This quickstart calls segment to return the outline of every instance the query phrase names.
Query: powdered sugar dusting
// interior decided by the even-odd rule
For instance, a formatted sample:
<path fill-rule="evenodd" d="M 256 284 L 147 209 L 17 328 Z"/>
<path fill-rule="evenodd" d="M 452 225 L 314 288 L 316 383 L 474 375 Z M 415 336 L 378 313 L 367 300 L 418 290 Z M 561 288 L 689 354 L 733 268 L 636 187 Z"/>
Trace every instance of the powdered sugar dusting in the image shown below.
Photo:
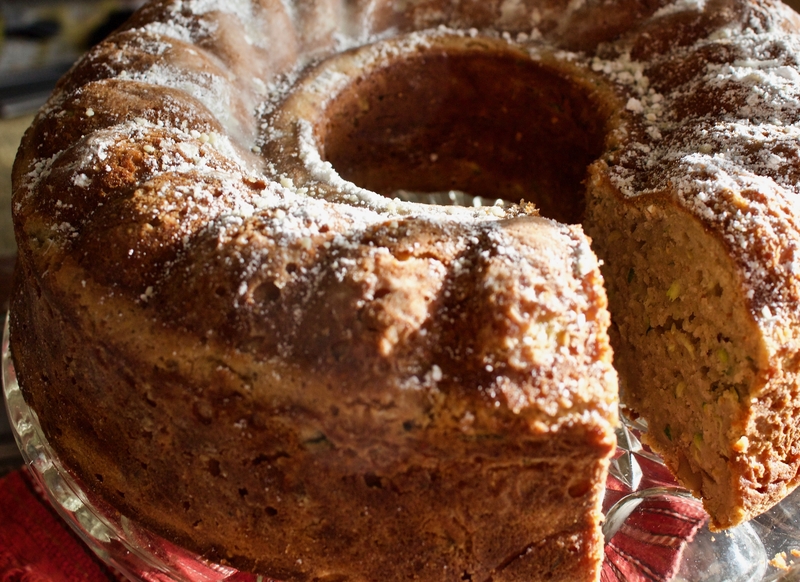
<path fill-rule="evenodd" d="M 183 42 L 190 43 L 194 40 L 192 32 L 185 23 L 173 20 L 168 22 L 151 22 L 142 27 L 143 31 L 156 36 L 178 40 Z M 214 32 L 208 29 L 207 33 Z"/>
<path fill-rule="evenodd" d="M 551 366 L 597 342 L 595 323 L 586 321 L 590 294 L 584 286 L 597 270 L 596 261 L 581 233 L 552 225 L 568 255 L 546 250 L 535 258 L 505 229 L 520 209 L 432 207 L 386 198 L 343 179 L 320 154 L 311 123 L 301 118 L 291 127 L 276 128 L 268 121 L 308 73 L 306 59 L 325 58 L 323 53 L 299 56 L 295 68 L 242 81 L 225 68 L 224 59 L 203 52 L 193 69 L 180 60 L 200 55 L 199 45 L 233 33 L 226 18 L 231 17 L 251 44 L 265 43 L 254 23 L 264 16 L 259 4 L 245 0 L 177 0 L 142 26 L 137 48 L 147 57 L 137 62 L 118 51 L 97 66 L 113 71 L 113 77 L 184 92 L 203 104 L 224 128 L 225 136 L 187 125 L 171 128 L 135 119 L 94 130 L 77 144 L 65 144 L 63 152 L 32 163 L 14 198 L 17 212 L 33 207 L 41 186 L 59 172 L 69 172 L 68 186 L 49 220 L 49 228 L 64 240 L 79 238 L 84 224 L 63 218 L 78 204 L 89 209 L 85 220 L 108 204 L 103 185 L 116 170 L 115 151 L 135 151 L 139 185 L 131 199 L 152 197 L 153 209 L 187 213 L 187 224 L 177 227 L 185 245 L 158 279 L 137 290 L 137 300 L 153 306 L 182 265 L 184 274 L 196 266 L 179 261 L 196 250 L 193 236 L 225 255 L 227 273 L 235 273 L 236 308 L 252 304 L 255 282 L 268 269 L 278 291 L 301 276 L 306 282 L 333 281 L 366 290 L 358 301 L 375 301 L 382 271 L 369 269 L 391 256 L 390 243 L 374 242 L 381 227 L 392 229 L 391 241 L 402 240 L 416 220 L 450 231 L 454 239 L 420 278 L 436 291 L 449 267 L 456 274 L 470 273 L 477 263 L 495 268 L 483 287 L 499 302 L 508 292 L 531 308 L 497 308 L 510 323 L 497 359 L 485 361 L 494 371 L 503 361 L 516 371 Z M 753 9 L 742 22 L 729 21 L 702 36 L 669 46 L 646 62 L 637 60 L 635 33 L 615 37 L 587 52 L 565 50 L 561 38 L 590 2 L 575 0 L 559 14 L 532 9 L 527 2 L 507 0 L 498 4 L 495 27 L 450 29 L 448 11 L 462 9 L 440 3 L 413 15 L 412 22 L 436 22 L 442 26 L 395 37 L 396 24 L 373 2 L 347 8 L 356 16 L 335 32 L 336 51 L 356 50 L 352 71 L 325 69 L 306 84 L 322 108 L 352 80 L 354 72 L 428 50 L 441 37 L 505 39 L 537 60 L 545 57 L 574 66 L 615 88 L 628 123 L 615 138 L 619 147 L 606 155 L 610 182 L 629 198 L 667 192 L 736 250 L 756 313 L 770 313 L 764 321 L 790 317 L 790 305 L 799 298 L 795 276 L 800 270 L 797 206 L 800 107 L 799 42 L 763 10 Z M 588 393 L 585 378 L 557 378 L 558 391 L 536 404 L 549 415 L 571 407 L 573 395 Z M 519 412 L 536 397 L 515 390 L 509 374 L 497 372 L 483 389 L 490 399 L 502 394 L 512 410 Z M 263 150 L 296 130 L 298 150 L 264 161 L 266 172 L 257 171 L 241 152 Z M 642 26 L 706 10 L 704 0 L 678 0 L 656 11 Z M 410 384 L 433 387 L 447 380 L 447 370 L 438 362 L 430 362 L 404 379 Z M 283 0 L 270 7 L 298 29 L 304 21 L 294 2 Z M 290 317 L 301 322 L 309 319 L 315 295 L 308 291 L 295 305 Z M 380 349 L 394 354 L 403 338 L 399 324 L 383 335 Z M 548 270 L 571 274 L 557 295 L 542 280 Z M 399 316 L 416 333 L 422 333 L 424 317 L 403 307 Z M 785 243 L 771 264 L 757 248 L 779 240 Z M 271 265 L 282 257 L 275 247 L 295 257 L 291 274 Z M 301 184 L 287 169 L 291 161 L 309 181 Z M 566 322 L 562 328 L 551 324 L 550 313 L 561 313 Z M 598 363 L 592 377 L 608 377 L 608 368 Z M 239 85 L 246 84 L 259 95 L 242 97 Z M 51 101 L 48 114 L 55 115 L 63 96 Z M 679 72 L 663 72 L 670 63 L 686 64 Z M 474 261 L 457 254 L 480 248 Z M 278 348 L 283 354 L 297 348 L 286 341 Z M 101 113 L 95 106 L 86 118 L 97 120 Z M 578 341 L 585 329 L 593 339 Z"/>
<path fill-rule="evenodd" d="M 182 71 L 168 65 L 161 67 L 154 66 L 144 71 L 126 71 L 118 77 L 122 79 L 129 79 L 180 90 L 185 92 L 205 105 L 214 115 L 230 135 L 240 137 L 247 134 L 236 114 L 236 107 L 231 93 L 232 89 L 229 81 L 212 74 L 205 74 Z"/>
<path fill-rule="evenodd" d="M 613 181 L 629 198 L 659 191 L 674 191 L 681 204 L 724 238 L 740 262 L 754 316 L 760 319 L 763 304 L 782 321 L 793 320 L 798 291 L 794 275 L 796 264 L 793 250 L 797 245 L 798 182 L 797 161 L 800 157 L 798 123 L 800 119 L 800 77 L 797 72 L 800 41 L 766 20 L 751 21 L 738 32 L 729 25 L 709 37 L 678 51 L 681 59 L 703 59 L 699 72 L 653 102 L 641 97 L 644 93 L 638 86 L 628 102 L 628 110 L 645 117 L 646 139 L 631 143 L 620 157 L 622 163 L 610 169 Z M 764 247 L 782 247 L 782 261 L 765 260 Z M 732 54 L 723 62 L 702 55 Z"/>
<path fill-rule="evenodd" d="M 253 19 L 253 3 L 248 0 L 226 0 L 224 3 L 217 0 L 182 0 L 181 9 L 187 10 L 192 14 L 198 16 L 202 16 L 210 13 L 221 12 L 234 15 L 243 23 L 247 23 Z"/>
<path fill-rule="evenodd" d="M 653 14 L 652 18 L 656 19 L 682 12 L 702 12 L 705 8 L 706 4 L 706 0 L 678 0 L 659 9 Z"/>

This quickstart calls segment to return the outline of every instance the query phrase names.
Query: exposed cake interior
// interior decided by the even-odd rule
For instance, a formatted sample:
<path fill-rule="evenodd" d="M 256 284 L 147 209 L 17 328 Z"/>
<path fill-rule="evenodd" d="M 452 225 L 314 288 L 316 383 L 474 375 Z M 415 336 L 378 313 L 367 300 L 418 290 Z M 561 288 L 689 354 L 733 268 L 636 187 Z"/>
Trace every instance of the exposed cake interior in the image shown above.
<path fill-rule="evenodd" d="M 766 367 L 766 352 L 741 292 L 742 286 L 723 242 L 706 234 L 701 225 L 675 206 L 660 200 L 621 206 L 614 193 L 599 187 L 592 189 L 586 227 L 594 241 L 594 249 L 605 261 L 604 272 L 614 324 L 615 365 L 620 373 L 622 398 L 634 410 L 644 414 L 650 426 L 649 441 L 661 452 L 684 483 L 695 491 L 702 491 L 708 507 L 722 517 L 726 508 L 742 501 L 734 498 L 741 490 L 733 478 L 730 465 L 737 453 L 746 452 L 750 445 L 747 438 L 747 404 L 762 383 L 758 371 Z M 737 521 L 737 515 L 729 515 L 729 522 Z M 730 525 L 721 520 L 719 526 Z"/>
<path fill-rule="evenodd" d="M 390 196 L 398 190 L 425 192 L 461 190 L 474 196 L 518 202 L 522 199 L 535 202 L 543 215 L 567 223 L 578 223 L 583 209 L 583 183 L 587 165 L 601 154 L 606 120 L 596 114 L 594 100 L 585 87 L 547 65 L 515 53 L 478 52 L 471 54 L 433 52 L 398 60 L 377 73 L 359 78 L 327 106 L 323 127 L 317 129 L 323 153 L 342 177 L 366 189 Z"/>

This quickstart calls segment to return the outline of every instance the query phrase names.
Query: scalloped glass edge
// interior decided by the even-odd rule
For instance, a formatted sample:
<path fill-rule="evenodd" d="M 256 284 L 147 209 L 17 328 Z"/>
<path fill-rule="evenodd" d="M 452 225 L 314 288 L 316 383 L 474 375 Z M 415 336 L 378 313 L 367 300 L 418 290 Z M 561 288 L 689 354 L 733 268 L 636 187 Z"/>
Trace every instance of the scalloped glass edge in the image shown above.
<path fill-rule="evenodd" d="M 8 315 L 5 316 L 2 337 L 2 385 L 11 428 L 24 461 L 59 515 L 103 562 L 131 580 L 189 582 L 213 582 L 236 581 L 271 582 L 271 578 L 246 573 L 210 562 L 153 534 L 88 493 L 60 462 L 44 436 L 35 413 L 25 402 L 17 381 L 10 350 Z M 673 582 L 800 582 L 800 560 L 793 564 L 793 549 L 800 555 L 800 489 L 771 510 L 746 524 L 723 532 L 711 533 L 705 524 L 681 552 L 681 564 Z M 630 489 L 608 508 L 603 529 L 607 543 L 617 535 L 627 519 L 644 500 L 661 497 L 694 500 L 691 494 L 677 486 L 639 487 L 647 467 L 637 461 L 637 457 L 663 466 L 662 461 L 639 442 L 637 434 L 646 431 L 646 424 L 622 416 L 624 423 L 617 429 L 618 453 L 611 465 L 610 474 Z M 783 553 L 787 564 L 786 570 L 771 567 L 768 562 Z"/>

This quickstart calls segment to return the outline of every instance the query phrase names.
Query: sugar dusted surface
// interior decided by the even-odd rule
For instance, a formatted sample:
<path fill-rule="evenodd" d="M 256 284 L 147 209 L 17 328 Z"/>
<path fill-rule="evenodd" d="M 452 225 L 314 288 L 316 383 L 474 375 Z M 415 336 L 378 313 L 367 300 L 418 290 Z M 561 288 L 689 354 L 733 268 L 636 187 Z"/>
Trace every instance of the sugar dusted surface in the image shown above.
<path fill-rule="evenodd" d="M 614 184 L 629 198 L 672 190 L 677 201 L 704 222 L 711 229 L 719 233 L 738 257 L 754 316 L 770 327 L 779 321 L 795 321 L 799 295 L 796 281 L 798 233 L 797 123 L 800 119 L 800 83 L 798 77 L 798 36 L 787 34 L 780 24 L 780 8 L 774 17 L 754 18 L 740 26 L 727 24 L 696 44 L 676 50 L 678 58 L 687 60 L 697 73 L 684 82 L 674 83 L 668 77 L 646 90 L 648 78 L 643 74 L 627 107 L 645 118 L 646 137 L 630 144 L 611 173 Z M 699 111 L 692 111 L 692 100 L 703 104 Z M 731 56 L 719 63 L 721 52 Z M 681 3 L 667 7 L 675 11 Z M 777 343 L 789 340 L 785 335 Z"/>
<path fill-rule="evenodd" d="M 526 20 L 530 32 L 504 35 L 510 43 L 526 47 L 533 59 L 555 51 L 557 58 L 581 63 L 619 88 L 635 127 L 609 173 L 613 184 L 628 198 L 666 190 L 737 248 L 756 317 L 769 313 L 764 323 L 790 316 L 798 294 L 793 276 L 800 268 L 796 231 L 787 227 L 796 217 L 799 77 L 797 71 L 798 38 L 783 31 L 784 8 L 754 11 L 750 18 L 724 24 L 706 36 L 650 60 L 636 60 L 636 36 L 628 36 L 602 46 L 595 54 L 558 48 L 559 39 L 538 29 L 543 17 L 539 10 L 528 13 L 522 3 L 505 1 L 500 8 L 499 25 Z M 103 169 L 106 152 L 120 142 L 143 145 L 143 165 L 150 180 L 166 174 L 221 176 L 226 194 L 222 199 L 204 196 L 199 185 L 189 197 L 197 201 L 192 212 L 203 213 L 210 229 L 224 233 L 260 214 L 282 208 L 305 214 L 292 222 L 271 222 L 269 236 L 286 241 L 304 241 L 318 234 L 330 203 L 314 199 L 308 188 L 297 188 L 277 171 L 273 161 L 247 155 L 275 137 L 266 123 L 254 134 L 251 120 L 242 117 L 229 74 L 183 67 L 159 59 L 169 52 L 173 41 L 201 43 L 218 32 L 214 14 L 223 11 L 245 24 L 248 41 L 258 44 L 257 34 L 247 29 L 257 16 L 250 1 L 174 1 L 162 18 L 141 24 L 142 50 L 156 60 L 144 69 L 118 68 L 112 78 L 183 91 L 203 105 L 220 124 L 225 133 L 192 130 L 190 119 L 168 127 L 130 120 L 105 128 L 69 149 L 81 148 L 83 154 L 73 163 L 72 185 L 80 191 L 92 187 L 87 167 Z M 328 162 L 322 160 L 310 129 L 299 120 L 303 161 L 314 180 L 334 186 L 357 208 L 335 203 L 336 213 L 349 225 L 344 240 L 392 217 L 415 217 L 440 223 L 503 220 L 504 210 L 433 208 L 384 198 L 342 179 Z M 306 63 L 301 59 L 296 67 L 251 79 L 260 90 L 245 101 L 262 120 L 289 94 Z M 442 35 L 476 36 L 477 29 L 460 30 L 440 24 L 438 28 L 409 34 L 401 43 L 377 43 L 374 50 L 364 52 L 365 66 L 425 49 L 431 38 Z M 58 163 L 63 152 L 33 161 L 18 184 L 15 204 L 18 211 Z M 336 51 L 354 48 L 380 39 L 391 31 L 366 32 L 377 17 L 372 6 L 359 15 L 364 25 L 336 33 Z M 704 10 L 705 2 L 681 1 L 660 7 L 649 19 L 656 24 Z M 692 60 L 696 73 L 683 80 L 650 77 L 664 61 Z M 751 250 L 764 238 L 786 241 L 780 266 L 765 264 L 764 256 Z M 62 220 L 58 208 L 51 216 L 54 239 L 68 245 L 84 225 Z M 314 89 L 333 97 L 348 81 L 347 74 L 317 76 Z M 691 95 L 719 96 L 722 106 L 697 114 L 686 108 Z M 705 55 L 718 49 L 730 52 L 730 58 L 703 61 Z M 44 115 L 56 115 L 61 96 L 56 96 Z M 566 21 L 584 6 L 574 2 L 562 18 Z M 256 194 L 248 184 L 266 180 L 264 188 Z M 291 21 L 299 17 L 291 4 L 284 3 Z M 157 142 L 146 143 L 155 129 L 161 132 Z M 480 34 L 498 37 L 504 34 L 484 28 Z M 421 13 L 416 19 L 434 19 L 435 13 Z M 148 296 L 150 300 L 158 296 L 158 281 Z M 741 193 L 759 191 L 759 197 Z"/>

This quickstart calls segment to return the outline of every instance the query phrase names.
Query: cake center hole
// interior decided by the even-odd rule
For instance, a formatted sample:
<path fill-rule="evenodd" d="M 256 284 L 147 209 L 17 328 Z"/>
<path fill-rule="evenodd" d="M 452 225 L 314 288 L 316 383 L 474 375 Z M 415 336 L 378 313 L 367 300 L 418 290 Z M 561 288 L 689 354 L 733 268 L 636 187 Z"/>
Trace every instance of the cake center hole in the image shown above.
<path fill-rule="evenodd" d="M 585 168 L 602 153 L 604 119 L 599 119 L 586 87 L 552 68 L 515 53 L 438 53 L 407 57 L 354 81 L 328 105 L 325 126 L 318 128 L 323 156 L 343 178 L 379 194 L 431 203 L 473 205 L 493 205 L 497 199 L 515 203 L 523 199 L 536 204 L 543 215 L 563 222 L 578 223 L 583 213 Z"/>

